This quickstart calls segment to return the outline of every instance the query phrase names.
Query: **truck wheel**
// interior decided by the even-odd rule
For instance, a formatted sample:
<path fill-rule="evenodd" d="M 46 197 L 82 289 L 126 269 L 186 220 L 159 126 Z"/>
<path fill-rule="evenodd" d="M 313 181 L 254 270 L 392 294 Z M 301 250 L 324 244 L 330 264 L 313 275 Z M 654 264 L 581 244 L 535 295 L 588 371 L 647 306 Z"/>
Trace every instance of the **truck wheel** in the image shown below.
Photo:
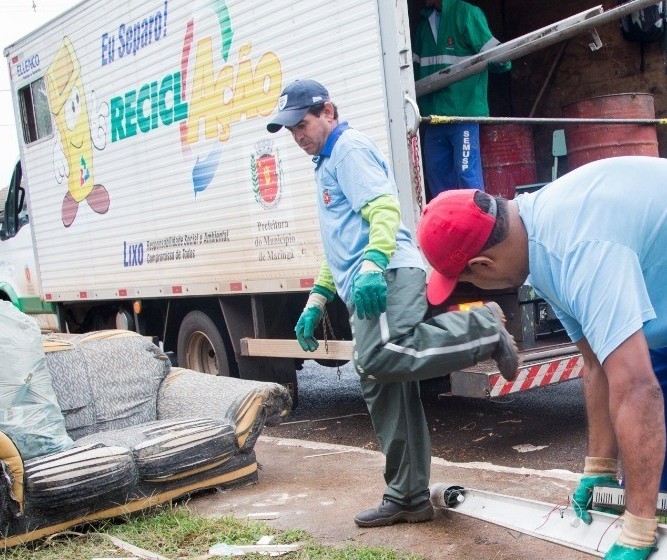
<path fill-rule="evenodd" d="M 183 320 L 179 329 L 177 345 L 177 352 L 179 365 L 186 368 L 215 375 L 230 376 L 230 370 L 228 353 L 218 325 L 205 312 L 195 310 L 188 313 Z"/>

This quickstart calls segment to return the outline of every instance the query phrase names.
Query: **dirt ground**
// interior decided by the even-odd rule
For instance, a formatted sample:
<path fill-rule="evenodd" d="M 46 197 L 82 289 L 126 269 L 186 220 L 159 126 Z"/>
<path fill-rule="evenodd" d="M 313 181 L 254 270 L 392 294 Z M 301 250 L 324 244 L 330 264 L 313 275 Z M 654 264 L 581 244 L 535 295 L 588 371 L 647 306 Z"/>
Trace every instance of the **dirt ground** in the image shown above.
<path fill-rule="evenodd" d="M 353 522 L 354 515 L 360 510 L 377 504 L 385 487 L 381 473 L 384 461 L 381 453 L 361 449 L 262 436 L 255 447 L 260 468 L 258 484 L 204 495 L 190 500 L 189 506 L 202 515 L 258 516 L 279 530 L 302 529 L 312 534 L 322 543 L 341 546 L 350 543 L 386 547 L 418 553 L 429 559 L 468 560 L 531 560 L 546 558 L 585 560 L 593 556 L 448 510 L 437 510 L 434 522 L 417 524 L 401 524 L 385 528 L 359 529 Z M 568 471 L 541 471 L 526 469 L 513 469 L 485 464 L 457 465 L 440 460 L 433 461 L 431 482 L 456 483 L 467 487 L 557 504 L 564 506 L 578 476 Z M 536 518 L 536 526 L 544 522 Z"/>

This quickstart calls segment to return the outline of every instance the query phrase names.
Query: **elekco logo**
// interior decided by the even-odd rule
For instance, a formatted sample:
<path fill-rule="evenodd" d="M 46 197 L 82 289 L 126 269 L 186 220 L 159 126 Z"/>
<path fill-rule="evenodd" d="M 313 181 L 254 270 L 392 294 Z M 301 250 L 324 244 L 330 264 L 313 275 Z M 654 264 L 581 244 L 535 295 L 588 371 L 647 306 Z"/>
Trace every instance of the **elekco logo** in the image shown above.
<path fill-rule="evenodd" d="M 15 67 L 18 78 L 23 78 L 28 77 L 34 73 L 38 69 L 40 65 L 40 58 L 38 54 L 35 54 L 34 56 L 24 59 L 17 63 Z"/>

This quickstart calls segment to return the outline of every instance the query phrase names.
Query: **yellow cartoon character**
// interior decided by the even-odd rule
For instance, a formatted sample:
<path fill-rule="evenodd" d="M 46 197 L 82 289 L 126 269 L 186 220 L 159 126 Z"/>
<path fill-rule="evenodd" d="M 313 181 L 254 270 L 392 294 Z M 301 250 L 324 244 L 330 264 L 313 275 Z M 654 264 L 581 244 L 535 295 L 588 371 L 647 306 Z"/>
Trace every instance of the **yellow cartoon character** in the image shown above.
<path fill-rule="evenodd" d="M 64 198 L 62 208 L 62 220 L 65 227 L 69 227 L 76 217 L 79 203 L 85 199 L 93 210 L 100 214 L 107 213 L 110 202 L 108 193 L 104 185 L 94 183 L 93 156 L 93 141 L 91 135 L 91 129 L 84 87 L 80 71 L 80 64 L 69 38 L 65 37 L 45 75 L 48 89 L 49 105 L 59 133 L 64 166 L 63 173 L 68 179 L 68 191 Z"/>

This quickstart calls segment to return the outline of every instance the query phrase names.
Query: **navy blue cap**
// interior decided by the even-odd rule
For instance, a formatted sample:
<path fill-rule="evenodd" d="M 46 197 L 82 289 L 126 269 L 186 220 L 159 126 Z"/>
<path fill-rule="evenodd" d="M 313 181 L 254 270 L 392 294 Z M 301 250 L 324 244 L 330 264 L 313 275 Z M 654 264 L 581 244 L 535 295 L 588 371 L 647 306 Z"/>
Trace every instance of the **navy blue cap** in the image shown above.
<path fill-rule="evenodd" d="M 309 109 L 314 105 L 330 100 L 328 90 L 319 83 L 313 80 L 296 80 L 284 88 L 278 100 L 278 111 L 273 117 L 267 126 L 267 130 L 272 133 L 279 131 L 284 126 L 293 126 L 300 122 L 306 115 Z"/>

